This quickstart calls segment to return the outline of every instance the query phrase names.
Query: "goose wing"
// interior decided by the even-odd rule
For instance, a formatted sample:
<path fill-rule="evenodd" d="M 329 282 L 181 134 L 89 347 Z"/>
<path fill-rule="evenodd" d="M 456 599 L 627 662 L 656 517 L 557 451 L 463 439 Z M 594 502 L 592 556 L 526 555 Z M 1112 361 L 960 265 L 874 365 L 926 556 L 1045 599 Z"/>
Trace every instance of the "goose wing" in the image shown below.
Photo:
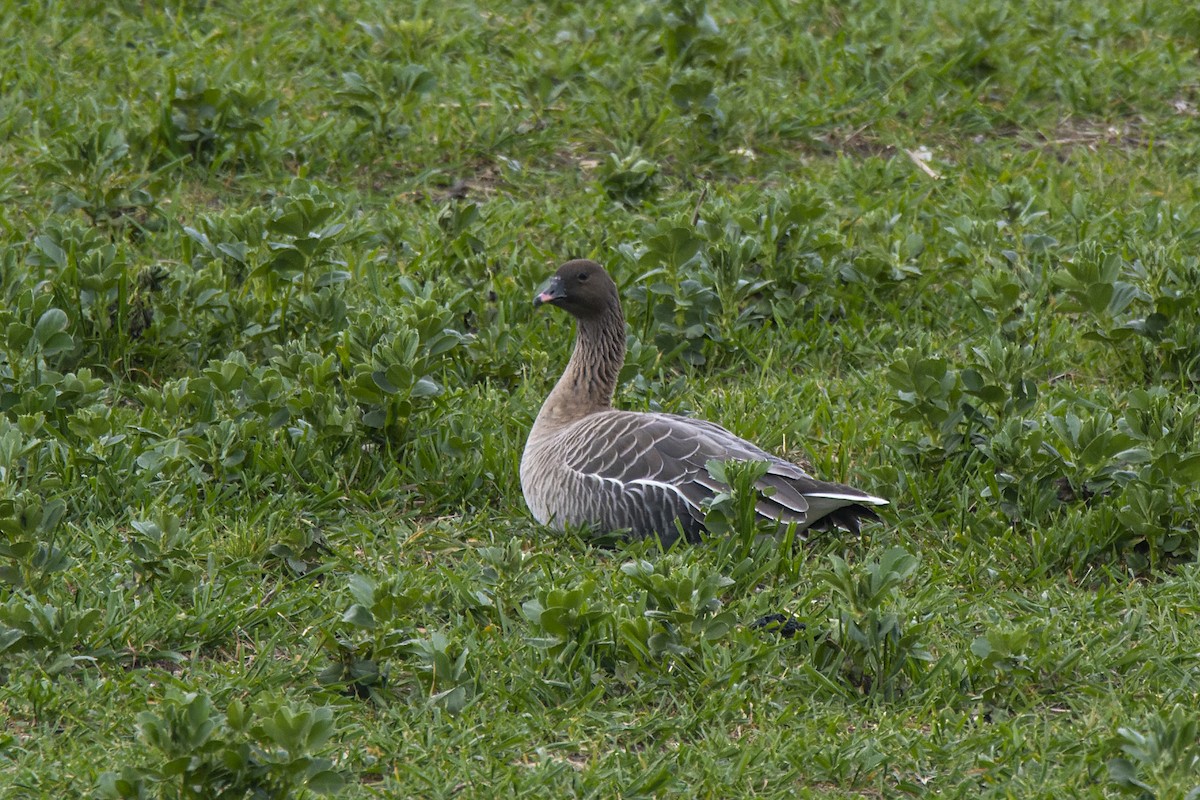
<path fill-rule="evenodd" d="M 758 513 L 783 525 L 794 523 L 804 529 L 846 507 L 859 507 L 863 511 L 831 517 L 830 522 L 857 530 L 856 517 L 871 514 L 867 507 L 887 502 L 847 486 L 818 481 L 798 466 L 774 456 L 714 423 L 666 414 L 612 411 L 591 415 L 572 426 L 565 464 L 591 513 L 611 527 L 627 527 L 642 535 L 653 532 L 667 535 L 674 532 L 674 520 L 678 519 L 689 537 L 695 538 L 703 526 L 703 502 L 728 487 L 708 474 L 708 461 L 763 461 L 769 468 L 756 484 L 760 490 L 773 490 L 768 497 L 759 498 Z"/>

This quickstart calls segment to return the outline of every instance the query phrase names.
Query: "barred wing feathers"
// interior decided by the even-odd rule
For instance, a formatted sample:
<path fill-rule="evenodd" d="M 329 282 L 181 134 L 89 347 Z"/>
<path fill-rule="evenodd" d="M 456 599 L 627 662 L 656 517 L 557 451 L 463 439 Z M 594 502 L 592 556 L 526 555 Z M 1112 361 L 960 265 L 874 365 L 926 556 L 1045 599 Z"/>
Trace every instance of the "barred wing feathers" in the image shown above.
<path fill-rule="evenodd" d="M 687 538 L 696 539 L 703 528 L 703 502 L 728 487 L 708 474 L 708 461 L 761 461 L 769 464 L 767 473 L 756 483 L 759 489 L 773 488 L 772 496 L 759 498 L 758 513 L 785 526 L 794 523 L 802 529 L 815 524 L 838 524 L 856 531 L 858 518 L 875 516 L 869 506 L 886 504 L 884 500 L 844 485 L 818 481 L 798 466 L 774 456 L 713 423 L 668 414 L 608 411 L 586 416 L 562 432 L 553 449 L 562 457 L 564 498 L 571 509 L 571 521 L 599 521 L 608 529 L 626 528 L 641 536 L 657 532 L 668 539 L 676 530 L 674 522 L 678 519 Z"/>

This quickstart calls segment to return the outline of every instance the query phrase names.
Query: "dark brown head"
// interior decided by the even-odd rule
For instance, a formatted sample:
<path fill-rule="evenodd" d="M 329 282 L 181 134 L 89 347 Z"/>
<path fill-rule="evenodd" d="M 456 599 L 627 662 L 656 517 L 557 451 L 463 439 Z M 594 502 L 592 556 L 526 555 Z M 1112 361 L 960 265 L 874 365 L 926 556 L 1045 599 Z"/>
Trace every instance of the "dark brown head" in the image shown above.
<path fill-rule="evenodd" d="M 564 309 L 577 318 L 584 319 L 598 317 L 620 308 L 618 293 L 615 283 L 600 264 L 590 260 L 572 260 L 561 265 L 554 275 L 539 291 L 534 300 L 535 308 L 547 302 Z"/>

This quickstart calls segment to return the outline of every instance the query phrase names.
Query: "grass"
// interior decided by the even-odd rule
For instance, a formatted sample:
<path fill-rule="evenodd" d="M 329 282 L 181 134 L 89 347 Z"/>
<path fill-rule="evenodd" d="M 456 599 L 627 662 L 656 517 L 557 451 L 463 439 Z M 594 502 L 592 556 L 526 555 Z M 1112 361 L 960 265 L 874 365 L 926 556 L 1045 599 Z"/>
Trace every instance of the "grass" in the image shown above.
<path fill-rule="evenodd" d="M 1197 722 L 1200 309 L 1200 196 L 1197 192 L 1200 18 L 1184 4 L 1161 2 L 836 4 L 720 2 L 313 4 L 309 3 L 42 3 L 10 7 L 0 15 L 0 533 L 0 786 L 4 797 L 485 796 L 1182 797 L 1200 786 Z M 894 502 L 862 535 L 816 534 L 800 545 L 754 540 L 745 474 L 712 514 L 730 536 L 674 550 L 541 530 L 524 511 L 516 471 L 527 428 L 570 351 L 570 321 L 531 309 L 533 289 L 567 257 L 598 257 L 621 283 L 632 345 L 617 397 L 623 407 L 693 413 Z M 792 637 L 750 623 L 772 613 L 807 626 Z"/>

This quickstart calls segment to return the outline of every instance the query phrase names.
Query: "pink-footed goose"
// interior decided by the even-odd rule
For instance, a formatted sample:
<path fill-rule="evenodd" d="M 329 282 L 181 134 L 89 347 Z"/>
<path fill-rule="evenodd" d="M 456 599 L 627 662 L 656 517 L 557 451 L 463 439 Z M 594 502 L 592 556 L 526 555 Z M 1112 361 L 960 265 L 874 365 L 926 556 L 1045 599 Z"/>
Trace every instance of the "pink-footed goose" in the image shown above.
<path fill-rule="evenodd" d="M 688 540 L 696 541 L 704 528 L 704 501 L 728 487 L 710 477 L 706 464 L 709 460 L 764 461 L 770 466 L 756 486 L 775 491 L 758 502 L 758 514 L 778 521 L 781 529 L 794 522 L 798 530 L 836 526 L 857 532 L 860 518 L 877 518 L 871 507 L 886 505 L 888 501 L 842 484 L 818 481 L 798 466 L 770 454 L 713 423 L 669 414 L 614 410 L 610 404 L 626 351 L 625 324 L 616 285 L 601 265 L 588 259 L 565 262 L 534 300 L 535 307 L 549 303 L 568 311 L 577 321 L 576 345 L 565 371 L 545 401 L 531 429 L 520 465 L 521 484 L 527 505 L 538 522 L 561 530 L 567 525 L 591 525 L 601 532 L 627 531 L 636 538 L 658 534 L 665 543 L 675 539 L 680 529 Z"/>

